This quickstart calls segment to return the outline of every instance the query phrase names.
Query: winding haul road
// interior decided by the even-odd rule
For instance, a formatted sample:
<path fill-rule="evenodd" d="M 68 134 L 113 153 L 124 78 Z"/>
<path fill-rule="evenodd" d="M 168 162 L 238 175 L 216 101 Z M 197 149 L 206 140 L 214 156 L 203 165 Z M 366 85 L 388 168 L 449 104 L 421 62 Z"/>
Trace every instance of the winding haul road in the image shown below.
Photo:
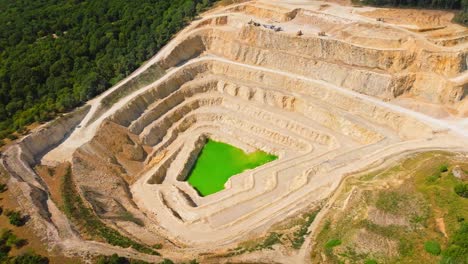
<path fill-rule="evenodd" d="M 135 92 L 123 98 L 116 103 L 109 109 L 92 122 L 87 124 L 95 115 L 103 99 L 117 89 L 126 82 L 142 73 L 151 66 L 150 63 L 139 69 L 127 79 L 114 87 L 97 98 L 90 101 L 91 109 L 81 123 L 67 139 L 54 149 L 44 156 L 43 162 L 57 162 L 70 161 L 75 150 L 93 138 L 98 128 L 103 121 L 120 109 L 137 96 L 170 78 L 178 71 L 192 64 L 204 61 L 218 61 L 256 70 L 260 71 L 269 72 L 297 79 L 318 83 L 325 87 L 359 99 L 391 110 L 414 118 L 435 128 L 436 132 L 445 130 L 454 132 L 466 140 L 468 140 L 468 129 L 464 125 L 468 120 L 467 118 L 463 119 L 456 123 L 441 119 L 434 118 L 419 112 L 409 109 L 363 94 L 322 81 L 291 73 L 273 69 L 241 63 L 212 55 L 206 56 L 194 59 L 180 66 L 172 68 L 161 78 L 155 82 L 142 88 Z M 158 54 L 151 62 L 157 61 L 162 54 Z"/>
<path fill-rule="evenodd" d="M 460 119 L 454 121 L 439 119 L 387 102 L 347 89 L 330 84 L 326 82 L 287 72 L 242 63 L 211 55 L 190 60 L 186 63 L 173 68 L 167 71 L 163 77 L 156 81 L 121 99 L 110 108 L 98 116 L 95 116 L 102 105 L 102 101 L 125 84 L 142 74 L 152 66 L 163 58 L 185 38 L 190 35 L 199 22 L 195 21 L 183 30 L 154 56 L 134 72 L 130 75 L 97 97 L 86 103 L 91 106 L 90 110 L 80 124 L 65 141 L 45 155 L 42 160 L 45 162 L 53 162 L 70 161 L 73 153 L 76 149 L 93 138 L 102 121 L 111 115 L 134 98 L 145 91 L 169 78 L 178 71 L 191 64 L 202 61 L 215 60 L 250 68 L 274 73 L 287 76 L 293 78 L 320 83 L 325 87 L 339 91 L 343 93 L 414 118 L 427 124 L 432 126 L 439 131 L 447 130 L 456 133 L 466 140 L 468 137 L 468 129 L 465 124 L 468 122 L 468 118 Z M 379 25 L 380 23 L 372 19 L 354 14 L 353 8 L 327 2 L 327 4 L 333 7 L 333 15 Z M 441 48 L 425 38 L 407 29 L 393 25 L 385 25 L 387 26 L 402 31 L 416 38 L 431 48 Z M 292 1 L 276 0 L 271 2 L 276 2 L 299 8 L 304 8 L 317 1 Z M 203 20 L 230 15 L 234 13 L 222 12 L 228 9 L 235 7 L 235 5 L 215 11 L 216 13 L 210 12 L 203 16 Z M 450 79 L 453 83 L 463 84 L 468 82 L 468 70 Z M 297 32 L 300 28 L 288 28 L 293 33 Z M 234 14 L 248 19 L 249 17 L 243 14 Z M 457 49 L 463 49 L 468 43 L 462 47 L 457 47 Z M 372 8 L 365 8 L 371 11 Z M 237 6 L 244 5 L 239 3 Z"/>

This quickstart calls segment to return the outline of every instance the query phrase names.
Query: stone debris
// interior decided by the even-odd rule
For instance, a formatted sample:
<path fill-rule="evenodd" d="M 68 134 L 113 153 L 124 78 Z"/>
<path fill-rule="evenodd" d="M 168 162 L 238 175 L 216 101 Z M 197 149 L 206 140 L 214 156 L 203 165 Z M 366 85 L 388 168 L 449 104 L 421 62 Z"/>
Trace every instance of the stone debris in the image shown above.
<path fill-rule="evenodd" d="M 461 180 L 468 180 L 468 175 L 461 167 L 457 165 L 458 166 L 455 166 L 452 170 L 452 174 L 457 178 Z"/>

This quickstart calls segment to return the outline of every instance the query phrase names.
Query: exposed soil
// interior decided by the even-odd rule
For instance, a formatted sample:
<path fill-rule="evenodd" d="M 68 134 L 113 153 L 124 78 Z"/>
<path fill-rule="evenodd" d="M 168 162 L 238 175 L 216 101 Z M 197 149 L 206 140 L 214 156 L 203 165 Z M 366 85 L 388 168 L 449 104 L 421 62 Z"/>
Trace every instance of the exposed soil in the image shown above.
<path fill-rule="evenodd" d="M 375 10 L 362 12 L 363 15 L 373 18 L 383 18 L 386 23 L 401 25 L 414 25 L 420 28 L 433 28 L 445 26 L 451 24 L 451 20 L 453 19 L 454 13 L 449 11 L 439 10 L 408 9 L 396 9 L 380 8 Z"/>

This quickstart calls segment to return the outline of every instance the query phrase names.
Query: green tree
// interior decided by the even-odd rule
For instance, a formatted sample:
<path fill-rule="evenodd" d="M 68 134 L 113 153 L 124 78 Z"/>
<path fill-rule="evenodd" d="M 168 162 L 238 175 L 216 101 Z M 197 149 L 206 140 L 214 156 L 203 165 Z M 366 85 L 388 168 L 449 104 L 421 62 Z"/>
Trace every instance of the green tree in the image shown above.
<path fill-rule="evenodd" d="M 119 0 L 103 1 L 74 1 L 37 0 L 35 1 L 2 1 L 0 12 L 0 141 L 14 131 L 36 121 L 47 121 L 62 112 L 70 110 L 102 92 L 132 72 L 168 42 L 175 33 L 200 11 L 212 3 L 208 0 L 180 0 L 166 1 L 152 0 L 130 1 Z"/>

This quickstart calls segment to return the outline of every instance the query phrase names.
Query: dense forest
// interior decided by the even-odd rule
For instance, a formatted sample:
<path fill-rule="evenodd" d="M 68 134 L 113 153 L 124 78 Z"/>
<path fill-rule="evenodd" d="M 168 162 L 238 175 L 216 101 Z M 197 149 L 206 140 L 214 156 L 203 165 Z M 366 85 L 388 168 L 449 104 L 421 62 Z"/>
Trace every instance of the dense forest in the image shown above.
<path fill-rule="evenodd" d="M 448 9 L 461 10 L 455 15 L 454 21 L 464 25 L 468 25 L 468 0 L 351 0 L 355 3 L 359 2 L 358 3 L 367 5 L 382 6 L 405 7 L 416 7 L 420 8 L 441 9 Z"/>
<path fill-rule="evenodd" d="M 14 138 L 11 133 L 17 131 L 34 122 L 42 122 L 52 119 L 59 113 L 68 111 L 107 89 L 133 71 L 158 51 L 178 31 L 199 12 L 211 5 L 214 0 L 141 0 L 137 1 L 117 0 L 0 0 L 0 141 L 6 137 Z"/>

